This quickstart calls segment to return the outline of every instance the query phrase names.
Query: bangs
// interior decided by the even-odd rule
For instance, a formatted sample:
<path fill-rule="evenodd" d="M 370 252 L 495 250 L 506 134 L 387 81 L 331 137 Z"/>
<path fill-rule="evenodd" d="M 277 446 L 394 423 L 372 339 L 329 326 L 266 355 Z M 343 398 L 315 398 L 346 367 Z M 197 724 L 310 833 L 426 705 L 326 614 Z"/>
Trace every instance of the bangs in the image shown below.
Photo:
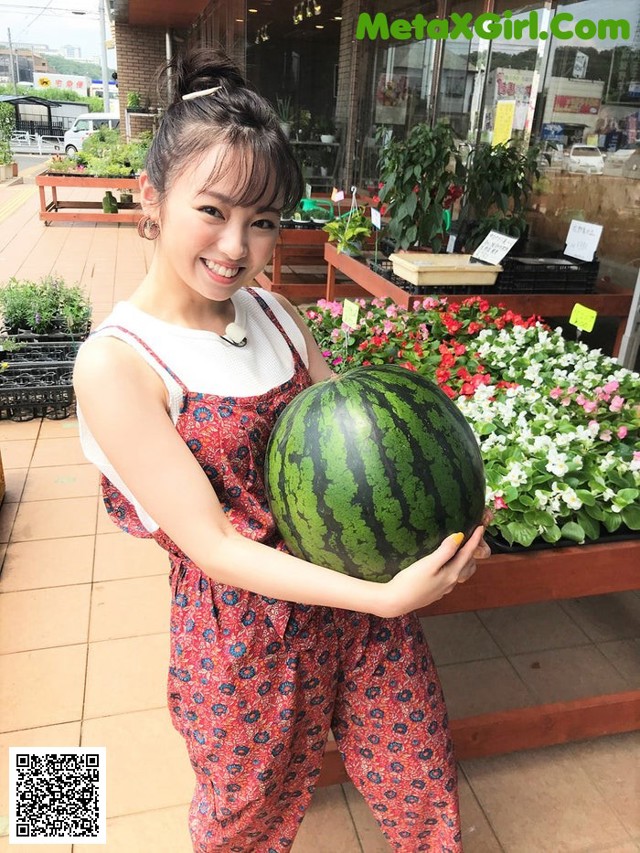
<path fill-rule="evenodd" d="M 243 207 L 275 207 L 285 213 L 293 211 L 303 194 L 303 181 L 299 166 L 288 144 L 282 145 L 280 140 L 267 133 L 259 134 L 246 134 L 246 129 L 232 128 L 221 136 L 221 153 L 200 192 L 212 190 L 218 182 L 232 175 L 236 189 L 232 196 L 233 204 Z"/>

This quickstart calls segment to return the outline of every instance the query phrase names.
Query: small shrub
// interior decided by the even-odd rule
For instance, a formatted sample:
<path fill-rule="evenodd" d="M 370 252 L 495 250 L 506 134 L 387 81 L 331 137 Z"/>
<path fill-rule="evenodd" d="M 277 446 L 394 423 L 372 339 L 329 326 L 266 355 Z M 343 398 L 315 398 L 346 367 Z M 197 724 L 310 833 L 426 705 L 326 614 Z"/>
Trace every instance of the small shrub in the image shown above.
<path fill-rule="evenodd" d="M 5 329 L 10 334 L 17 334 L 21 331 L 30 331 L 36 334 L 50 334 L 58 332 L 82 336 L 89 332 L 91 317 L 91 307 L 89 299 L 78 285 L 67 286 L 63 279 L 55 275 L 48 275 L 36 282 L 28 280 L 20 280 L 13 277 L 0 289 L 0 309 Z"/>

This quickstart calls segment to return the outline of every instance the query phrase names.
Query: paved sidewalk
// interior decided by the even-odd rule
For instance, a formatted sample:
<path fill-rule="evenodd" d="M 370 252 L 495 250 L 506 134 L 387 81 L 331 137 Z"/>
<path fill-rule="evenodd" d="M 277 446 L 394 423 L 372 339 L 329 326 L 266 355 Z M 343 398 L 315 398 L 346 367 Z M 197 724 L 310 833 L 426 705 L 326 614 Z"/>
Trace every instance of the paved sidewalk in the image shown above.
<path fill-rule="evenodd" d="M 186 816 L 194 778 L 180 737 L 172 730 L 165 702 L 169 595 L 166 558 L 154 543 L 126 536 L 107 520 L 98 495 L 98 475 L 80 453 L 76 420 L 0 422 L 0 446 L 7 478 L 7 495 L 0 511 L 0 559 L 4 560 L 0 582 L 0 815 L 7 815 L 7 750 L 9 746 L 107 746 L 108 769 L 108 853 L 190 853 Z M 640 686 L 640 593 L 633 593 L 426 619 L 423 623 L 442 675 L 452 717 Z M 460 766 L 465 853 L 640 852 L 640 733 L 631 734 L 464 763 Z M 87 289 L 94 305 L 94 324 L 99 323 L 117 300 L 127 298 L 145 273 L 153 246 L 138 238 L 133 226 L 79 224 L 45 226 L 37 220 L 38 198 L 24 186 L 0 187 L 0 284 L 12 275 L 31 279 L 54 271 Z M 293 849 L 295 853 L 388 853 L 389 849 L 359 795 L 350 784 L 318 791 Z M 0 822 L 0 853 L 10 852 L 5 825 Z M 96 847 L 75 844 L 73 853 L 90 853 Z M 35 845 L 19 848 L 27 853 L 43 849 Z M 71 847 L 57 846 L 58 853 L 70 853 Z"/>

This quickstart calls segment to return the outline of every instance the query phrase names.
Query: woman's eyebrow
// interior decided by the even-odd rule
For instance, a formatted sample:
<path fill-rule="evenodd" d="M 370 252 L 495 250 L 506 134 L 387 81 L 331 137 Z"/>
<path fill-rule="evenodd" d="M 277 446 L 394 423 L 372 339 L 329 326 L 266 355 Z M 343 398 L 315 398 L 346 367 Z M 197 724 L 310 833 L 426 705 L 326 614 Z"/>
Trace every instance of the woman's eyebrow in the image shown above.
<path fill-rule="evenodd" d="M 230 206 L 233 206 L 238 203 L 232 198 L 224 194 L 206 189 L 203 189 L 200 193 L 200 195 L 208 196 Z M 272 206 L 266 206 L 257 209 L 258 214 L 259 213 L 271 212 L 277 215 L 281 214 L 281 208 L 277 208 Z"/>

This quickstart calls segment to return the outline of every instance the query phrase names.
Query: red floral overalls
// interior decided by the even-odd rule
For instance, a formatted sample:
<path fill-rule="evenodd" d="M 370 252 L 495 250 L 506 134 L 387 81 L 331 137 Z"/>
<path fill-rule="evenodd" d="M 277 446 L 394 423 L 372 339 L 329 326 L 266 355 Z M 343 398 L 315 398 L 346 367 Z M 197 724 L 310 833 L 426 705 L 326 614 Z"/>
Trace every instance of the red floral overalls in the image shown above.
<path fill-rule="evenodd" d="M 393 849 L 404 851 L 461 851 L 456 772 L 444 701 L 435 667 L 415 616 L 386 620 L 363 613 L 285 602 L 217 583 L 203 573 L 161 530 L 152 535 L 169 554 L 171 566 L 171 654 L 168 681 L 169 708 L 174 726 L 184 738 L 197 779 L 189 819 L 193 848 L 200 853 L 274 853 L 289 850 L 316 785 L 329 732 L 332 728 L 351 779 L 364 796 Z M 290 346 L 295 370 L 290 380 L 264 394 L 243 399 L 190 392 L 146 344 L 130 332 L 180 385 L 185 393 L 176 428 L 204 470 L 232 524 L 245 535 L 272 547 L 283 548 L 265 498 L 263 467 L 267 439 L 279 413 L 311 380 L 298 352 L 265 301 L 254 291 L 250 291 Z M 115 523 L 134 536 L 149 537 L 130 502 L 103 476 L 102 485 L 106 508 Z"/>

